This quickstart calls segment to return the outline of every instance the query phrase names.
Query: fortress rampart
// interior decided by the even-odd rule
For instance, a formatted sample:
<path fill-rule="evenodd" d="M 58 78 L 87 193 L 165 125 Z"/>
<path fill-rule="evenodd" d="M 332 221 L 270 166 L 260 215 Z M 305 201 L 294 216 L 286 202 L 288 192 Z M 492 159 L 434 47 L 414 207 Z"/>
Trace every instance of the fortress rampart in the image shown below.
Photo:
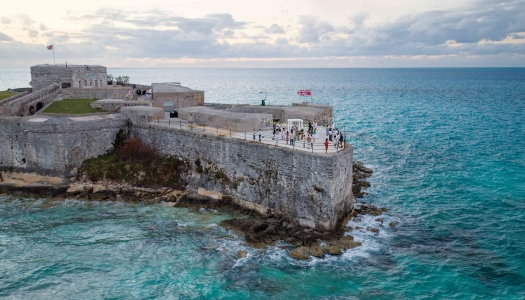
<path fill-rule="evenodd" d="M 72 177 L 85 159 L 101 155 L 112 149 L 116 134 L 120 129 L 129 130 L 130 134 L 154 146 L 164 155 L 177 156 L 192 165 L 192 171 L 187 175 L 188 191 L 232 202 L 265 215 L 275 215 L 298 221 L 301 225 L 323 229 L 333 229 L 352 210 L 354 201 L 352 194 L 352 147 L 335 154 L 308 153 L 219 136 L 213 136 L 146 123 L 130 125 L 128 119 L 120 114 L 71 117 L 35 117 L 31 118 L 9 117 L 0 118 L 0 171 L 6 171 L 53 176 Z M 216 179 L 219 172 L 225 175 L 221 180 Z"/>
<path fill-rule="evenodd" d="M 125 126 L 127 119 L 121 115 L 99 115 L 101 116 L 37 118 L 5 117 L 0 118 L 0 171 L 10 170 L 22 173 L 35 173 L 41 175 L 66 177 L 75 175 L 76 168 L 86 159 L 104 154 L 112 148 L 116 133 Z"/>

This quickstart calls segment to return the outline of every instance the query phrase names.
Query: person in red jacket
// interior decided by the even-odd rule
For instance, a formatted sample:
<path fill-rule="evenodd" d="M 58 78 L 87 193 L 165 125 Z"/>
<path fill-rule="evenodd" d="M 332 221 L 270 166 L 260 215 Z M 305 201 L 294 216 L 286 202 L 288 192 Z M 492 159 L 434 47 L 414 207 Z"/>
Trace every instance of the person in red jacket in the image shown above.
<path fill-rule="evenodd" d="M 328 143 L 328 139 L 329 138 L 325 139 L 324 146 L 325 144 L 325 152 L 327 153 L 329 142 Z"/>

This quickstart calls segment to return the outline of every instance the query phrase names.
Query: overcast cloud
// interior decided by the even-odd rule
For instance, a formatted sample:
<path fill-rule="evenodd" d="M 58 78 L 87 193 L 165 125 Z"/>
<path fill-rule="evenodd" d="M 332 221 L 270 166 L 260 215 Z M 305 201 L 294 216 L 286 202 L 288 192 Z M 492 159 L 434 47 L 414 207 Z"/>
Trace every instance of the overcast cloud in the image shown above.
<path fill-rule="evenodd" d="M 101 61 L 109 63 L 116 58 L 142 62 L 165 60 L 195 59 L 199 61 L 229 59 L 244 59 L 258 61 L 266 59 L 316 61 L 345 59 L 349 62 L 353 60 L 380 61 L 393 57 L 405 61 L 411 57 L 413 61 L 425 57 L 434 60 L 452 61 L 454 57 L 470 58 L 474 57 L 481 61 L 489 61 L 494 64 L 508 65 L 509 60 L 525 66 L 525 1 L 506 1 L 481 0 L 466 3 L 451 9 L 432 10 L 403 15 L 395 19 L 376 23 L 370 22 L 370 16 L 365 10 L 349 15 L 345 24 L 338 24 L 314 15 L 304 15 L 292 17 L 292 22 L 286 25 L 274 23 L 265 26 L 241 20 L 228 13 L 210 14 L 195 18 L 185 17 L 168 11 L 152 10 L 139 12 L 123 9 L 102 9 L 85 14 L 71 13 L 66 21 L 76 25 L 74 29 L 56 28 L 36 22 L 25 14 L 1 17 L 0 34 L 0 64 L 31 58 L 35 60 L 49 58 L 44 44 L 55 44 L 60 56 L 69 60 Z M 30 40 L 24 40 L 8 33 L 14 27 L 19 28 Z M 38 38 L 41 42 L 31 42 Z M 348 62 L 345 66 L 353 66 Z"/>

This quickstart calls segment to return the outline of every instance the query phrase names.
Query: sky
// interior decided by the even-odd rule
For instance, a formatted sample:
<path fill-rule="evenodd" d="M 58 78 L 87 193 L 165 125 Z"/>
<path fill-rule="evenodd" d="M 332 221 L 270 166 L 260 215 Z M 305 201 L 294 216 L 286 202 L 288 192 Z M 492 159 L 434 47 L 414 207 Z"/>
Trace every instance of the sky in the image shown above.
<path fill-rule="evenodd" d="M 525 0 L 496 1 L 492 0 L 325 0 L 321 1 L 305 0 L 266 0 L 262 1 L 204 0 L 200 1 L 180 0 L 144 0 L 36 1 L 19 0 L 6 3 L 0 13 L 0 67 L 23 67 L 43 63 L 53 63 L 53 51 L 47 50 L 46 45 L 54 45 L 56 64 L 99 64 L 112 67 L 308 67 L 314 68 L 391 67 L 525 67 Z"/>

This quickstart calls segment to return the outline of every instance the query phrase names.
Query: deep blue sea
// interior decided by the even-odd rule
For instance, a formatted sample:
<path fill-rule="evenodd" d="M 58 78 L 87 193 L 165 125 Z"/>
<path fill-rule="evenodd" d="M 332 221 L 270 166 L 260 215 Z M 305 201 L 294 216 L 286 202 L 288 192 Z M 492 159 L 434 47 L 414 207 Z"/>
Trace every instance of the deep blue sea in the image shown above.
<path fill-rule="evenodd" d="M 263 251 L 246 246 L 241 237 L 218 226 L 219 221 L 233 216 L 203 210 L 196 212 L 159 205 L 93 202 L 74 200 L 61 201 L 0 196 L 0 299 L 67 299 L 134 298 L 189 299 L 209 298 L 232 299 L 340 299 L 525 299 L 525 69 L 181 69 L 110 69 L 113 75 L 129 75 L 134 83 L 180 81 L 183 85 L 205 91 L 206 102 L 241 103 L 259 103 L 264 94 L 270 104 L 287 104 L 305 99 L 295 95 L 298 89 L 312 89 L 312 102 L 333 104 L 336 121 L 348 131 L 355 157 L 374 169 L 369 193 L 362 201 L 389 208 L 379 235 L 353 229 L 352 234 L 364 244 L 339 256 L 295 262 L 279 246 Z M 29 67 L 25 69 L 0 69 L 0 89 L 26 86 L 30 79 Z M 374 217 L 365 217 L 362 222 L 351 226 L 379 226 Z M 237 250 L 248 250 L 248 258 L 237 259 Z M 393 220 L 399 223 L 395 229 L 386 225 Z"/>

